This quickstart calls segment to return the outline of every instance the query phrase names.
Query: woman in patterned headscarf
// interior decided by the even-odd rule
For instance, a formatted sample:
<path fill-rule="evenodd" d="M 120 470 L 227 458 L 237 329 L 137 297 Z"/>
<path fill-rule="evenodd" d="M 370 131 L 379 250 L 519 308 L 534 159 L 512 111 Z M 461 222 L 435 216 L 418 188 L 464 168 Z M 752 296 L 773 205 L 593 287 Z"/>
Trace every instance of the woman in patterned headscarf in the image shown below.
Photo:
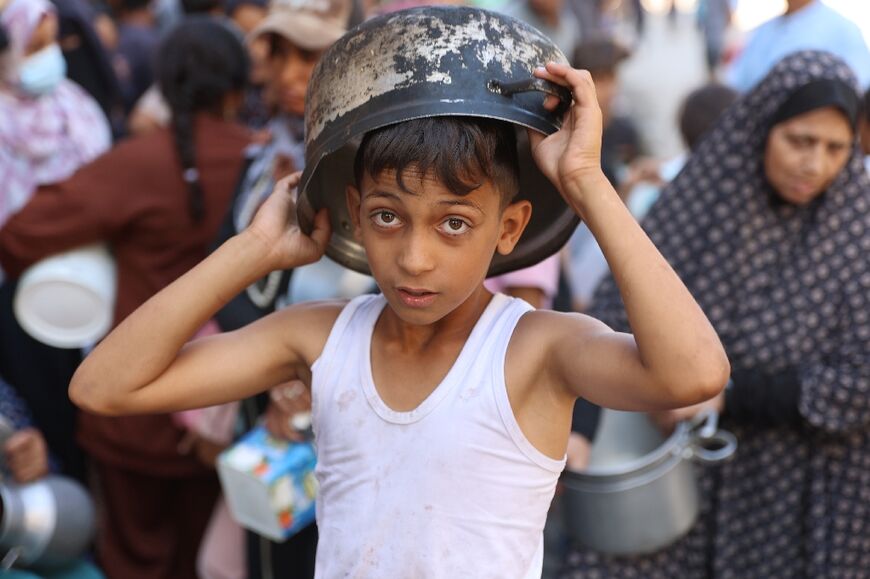
<path fill-rule="evenodd" d="M 615 559 L 577 549 L 569 558 L 569 577 L 713 578 L 864 577 L 870 568 L 870 184 L 855 137 L 859 107 L 854 75 L 842 61 L 824 52 L 800 52 L 783 59 L 757 87 L 728 110 L 645 220 L 644 228 L 687 285 L 719 333 L 733 366 L 732 385 L 723 397 L 709 403 L 723 412 L 723 424 L 737 435 L 740 444 L 733 461 L 701 473 L 702 515 L 689 535 L 656 555 Z M 610 278 L 599 287 L 591 314 L 622 331 L 628 326 L 617 287 Z M 699 408 L 679 410 L 670 419 L 686 418 Z"/>
<path fill-rule="evenodd" d="M 38 186 L 65 180 L 81 166 L 105 152 L 111 146 L 111 134 L 107 120 L 95 100 L 77 85 L 66 78 L 66 64 L 57 40 L 58 20 L 54 6 L 46 0 L 9 0 L 4 7 L 0 4 L 0 23 L 10 43 L 0 56 L 0 195 L 0 225 L 12 214 L 24 205 Z"/>

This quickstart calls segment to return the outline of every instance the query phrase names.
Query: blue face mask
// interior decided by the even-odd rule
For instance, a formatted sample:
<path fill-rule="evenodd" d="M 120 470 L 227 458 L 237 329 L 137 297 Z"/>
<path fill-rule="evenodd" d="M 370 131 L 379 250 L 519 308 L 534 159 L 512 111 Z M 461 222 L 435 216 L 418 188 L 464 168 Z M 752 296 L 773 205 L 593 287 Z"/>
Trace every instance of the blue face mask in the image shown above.
<path fill-rule="evenodd" d="M 67 72 L 66 63 L 59 45 L 55 43 L 27 57 L 20 66 L 19 79 L 19 85 L 22 91 L 32 96 L 39 96 L 53 91 L 65 77 Z"/>

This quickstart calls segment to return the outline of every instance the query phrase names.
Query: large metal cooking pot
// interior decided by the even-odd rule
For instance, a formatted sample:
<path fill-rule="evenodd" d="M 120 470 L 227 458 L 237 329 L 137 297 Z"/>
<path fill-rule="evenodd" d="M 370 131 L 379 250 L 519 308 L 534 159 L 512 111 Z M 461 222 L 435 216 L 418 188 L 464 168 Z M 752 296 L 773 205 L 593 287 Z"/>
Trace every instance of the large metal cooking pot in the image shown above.
<path fill-rule="evenodd" d="M 95 528 L 95 514 L 92 500 L 83 488 L 72 479 L 51 475 L 32 483 L 23 485 L 7 484 L 0 485 L 0 500 L 2 504 L 2 517 L 0 521 L 0 549 L 6 553 L 3 563 L 3 567 L 16 563 L 28 568 L 49 569 L 69 564 L 81 557 L 93 539 Z"/>
<path fill-rule="evenodd" d="M 387 14 L 368 21 L 347 33 L 323 55 L 309 83 L 305 113 L 306 167 L 300 183 L 299 219 L 303 230 L 310 231 L 317 209 L 328 207 L 334 233 L 326 254 L 337 262 L 362 273 L 370 273 L 363 248 L 354 238 L 345 200 L 346 185 L 353 182 L 353 160 L 361 138 L 367 132 L 391 124 L 422 117 L 458 115 L 500 119 L 517 125 L 520 144 L 520 197 L 533 201 L 532 220 L 515 250 L 508 256 L 495 255 L 489 274 L 497 274 L 529 266 L 553 254 L 565 244 L 579 220 L 533 162 L 525 134 L 525 127 L 547 134 L 557 131 L 571 99 L 569 90 L 532 76 L 533 69 L 550 61 L 567 62 L 566 58 L 550 40 L 527 24 L 505 15 L 468 7 L 428 6 Z M 544 93 L 558 95 L 562 103 L 555 112 L 544 109 Z"/>
<path fill-rule="evenodd" d="M 712 464 L 727 460 L 736 450 L 736 438 L 729 432 L 717 429 L 717 414 L 707 413 L 690 422 L 679 423 L 671 435 L 665 438 L 645 414 L 604 410 L 592 450 L 588 468 L 582 472 L 565 471 L 562 478 L 564 489 L 565 524 L 569 533 L 581 544 L 593 550 L 614 555 L 631 555 L 655 552 L 673 543 L 690 530 L 698 517 L 699 499 L 694 463 Z"/>

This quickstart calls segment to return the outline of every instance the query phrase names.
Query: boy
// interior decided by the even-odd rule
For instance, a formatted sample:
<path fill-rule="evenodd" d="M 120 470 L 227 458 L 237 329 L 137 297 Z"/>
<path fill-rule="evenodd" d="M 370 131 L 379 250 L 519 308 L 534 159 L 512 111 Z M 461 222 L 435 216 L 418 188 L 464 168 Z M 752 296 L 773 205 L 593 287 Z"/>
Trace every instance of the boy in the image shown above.
<path fill-rule="evenodd" d="M 729 376 L 729 365 L 715 332 L 696 303 L 626 209 L 600 170 L 601 117 L 589 73 L 551 62 L 534 74 L 571 88 L 575 101 L 562 129 L 549 137 L 530 134 L 536 162 L 594 232 L 621 286 L 635 335 L 620 334 L 582 315 L 532 311 L 524 302 L 488 293 L 482 284 L 493 253 L 511 252 L 532 212 L 529 202 L 510 202 L 516 187 L 515 152 L 504 125 L 494 121 L 440 119 L 402 123 L 366 135 L 357 157 L 357 187 L 347 188 L 350 215 L 383 295 L 358 298 L 349 303 L 310 303 L 290 307 L 235 332 L 184 344 L 228 299 L 271 270 L 312 262 L 323 254 L 330 235 L 326 211 L 319 213 L 310 237 L 298 230 L 292 194 L 298 175 L 281 182 L 250 226 L 124 321 L 81 365 L 69 389 L 74 402 L 92 411 L 113 414 L 160 412 L 216 404 L 248 396 L 310 372 L 319 460 L 319 577 L 540 577 L 544 520 L 563 462 L 574 400 L 581 396 L 603 406 L 642 411 L 688 406 L 718 394 Z"/>

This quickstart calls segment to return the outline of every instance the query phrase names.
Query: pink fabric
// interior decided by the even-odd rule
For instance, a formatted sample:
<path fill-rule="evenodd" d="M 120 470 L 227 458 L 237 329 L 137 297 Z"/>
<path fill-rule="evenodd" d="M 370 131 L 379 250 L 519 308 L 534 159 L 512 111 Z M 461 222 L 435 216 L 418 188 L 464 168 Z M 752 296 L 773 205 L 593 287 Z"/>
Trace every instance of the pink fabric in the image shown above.
<path fill-rule="evenodd" d="M 179 426 L 188 430 L 213 443 L 228 445 L 232 440 L 239 410 L 239 402 L 232 402 L 221 405 L 173 413 L 173 420 Z M 220 328 L 214 320 L 210 320 L 192 339 L 198 339 L 220 333 Z"/>
<path fill-rule="evenodd" d="M 545 294 L 548 308 L 552 305 L 552 301 L 558 290 L 560 258 L 558 253 L 533 266 L 503 275 L 487 279 L 484 286 L 493 293 L 504 292 L 510 288 L 527 287 L 541 290 Z"/>
<path fill-rule="evenodd" d="M 247 579 L 247 567 L 245 537 L 245 530 L 233 519 L 223 495 L 218 500 L 200 547 L 197 563 L 197 569 L 200 579 Z"/>
<path fill-rule="evenodd" d="M 65 80 L 51 93 L 37 97 L 24 96 L 17 88 L 20 61 L 35 29 L 46 14 L 54 14 L 54 7 L 45 0 L 13 0 L 0 14 L 0 21 L 9 34 L 11 46 L 0 64 L 0 183 L 4 184 L 0 192 L 0 227 L 8 216 L 23 207 L 38 186 L 66 180 L 79 168 L 104 152 L 111 146 L 111 134 L 109 125 L 98 104 L 75 83 Z"/>

